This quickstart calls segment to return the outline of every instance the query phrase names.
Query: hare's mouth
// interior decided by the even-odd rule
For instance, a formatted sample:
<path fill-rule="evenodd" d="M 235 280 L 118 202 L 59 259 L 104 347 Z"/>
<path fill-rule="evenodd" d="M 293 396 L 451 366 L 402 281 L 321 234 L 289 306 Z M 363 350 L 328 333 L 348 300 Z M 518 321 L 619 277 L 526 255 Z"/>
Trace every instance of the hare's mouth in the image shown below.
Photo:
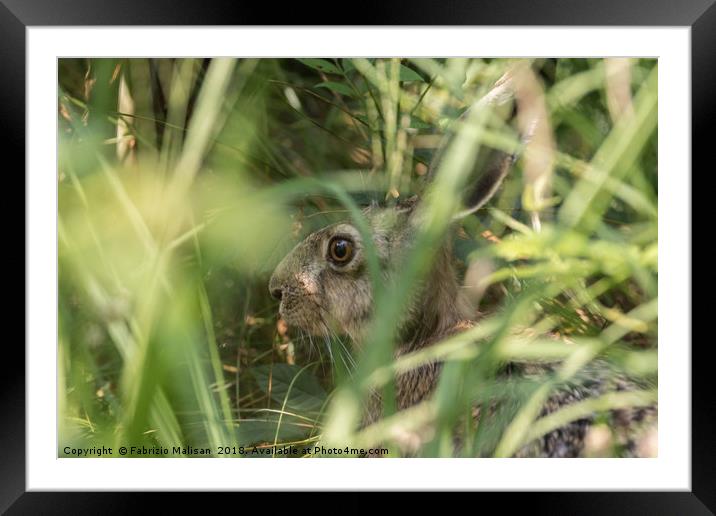
<path fill-rule="evenodd" d="M 279 309 L 279 314 L 290 328 L 301 330 L 310 334 L 323 336 L 326 332 L 324 323 L 320 315 L 319 307 L 297 306 L 285 306 L 283 301 Z"/>

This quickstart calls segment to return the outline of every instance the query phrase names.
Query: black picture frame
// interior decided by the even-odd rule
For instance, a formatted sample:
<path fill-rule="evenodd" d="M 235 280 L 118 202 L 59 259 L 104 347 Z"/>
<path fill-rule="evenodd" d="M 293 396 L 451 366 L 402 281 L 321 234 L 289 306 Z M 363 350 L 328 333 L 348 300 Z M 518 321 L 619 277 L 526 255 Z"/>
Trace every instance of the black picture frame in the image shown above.
<path fill-rule="evenodd" d="M 692 170 L 713 168 L 709 128 L 716 119 L 716 95 L 712 92 L 716 81 L 716 0 L 601 0 L 453 0 L 431 3 L 424 0 L 413 0 L 408 7 L 398 2 L 364 3 L 348 14 L 335 16 L 331 21 L 321 20 L 321 24 L 428 25 L 682 26 L 691 28 L 692 112 Z M 63 25 L 281 25 L 298 21 L 316 26 L 318 18 L 298 20 L 295 10 L 220 0 L 197 2 L 119 0 L 109 3 L 92 0 L 0 0 L 0 57 L 5 75 L 0 81 L 1 144 L 7 160 L 12 155 L 23 171 L 25 162 L 25 89 L 26 43 L 25 30 L 28 26 Z M 692 490 L 688 492 L 531 493 L 527 495 L 510 493 L 480 495 L 508 498 L 511 510 L 522 506 L 532 513 L 627 514 L 714 514 L 716 507 L 716 426 L 714 422 L 709 353 L 710 339 L 679 344 L 692 346 Z M 3 366 L 0 395 L 0 510 L 13 514 L 64 513 L 122 513 L 146 507 L 146 499 L 155 495 L 134 493 L 26 492 L 25 355 L 20 345 L 7 343 L 4 356 L 11 357 Z M 164 512 L 184 502 L 184 496 L 164 494 L 160 502 Z M 336 4 L 313 2 L 310 10 L 316 13 L 338 13 Z M 16 269 L 27 259 L 23 246 L 23 255 L 13 251 L 10 266 Z M 18 211 L 5 206 L 6 220 L 14 220 Z M 703 309 L 693 305 L 697 314 Z"/>

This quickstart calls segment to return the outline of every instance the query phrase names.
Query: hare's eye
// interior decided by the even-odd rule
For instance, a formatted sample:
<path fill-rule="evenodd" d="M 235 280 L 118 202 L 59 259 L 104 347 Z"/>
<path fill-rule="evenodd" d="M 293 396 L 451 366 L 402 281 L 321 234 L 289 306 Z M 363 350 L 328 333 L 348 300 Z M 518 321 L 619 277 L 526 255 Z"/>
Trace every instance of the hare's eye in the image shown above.
<path fill-rule="evenodd" d="M 334 237 L 329 243 L 328 251 L 329 259 L 337 264 L 345 264 L 352 258 L 353 252 L 353 243 L 348 239 L 340 237 Z"/>

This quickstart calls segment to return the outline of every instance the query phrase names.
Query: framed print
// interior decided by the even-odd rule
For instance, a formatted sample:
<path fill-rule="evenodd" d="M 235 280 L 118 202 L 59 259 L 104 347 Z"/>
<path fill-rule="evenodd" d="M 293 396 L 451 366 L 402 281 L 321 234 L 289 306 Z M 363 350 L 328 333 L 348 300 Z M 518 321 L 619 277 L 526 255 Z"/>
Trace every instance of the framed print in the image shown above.
<path fill-rule="evenodd" d="M 1 84 L 7 145 L 26 164 L 26 349 L 10 362 L 19 374 L 5 376 L 1 507 L 10 513 L 127 511 L 135 491 L 530 491 L 530 510 L 577 512 L 711 513 L 716 508 L 706 347 L 691 338 L 691 171 L 703 164 L 713 105 L 715 9 L 710 1 L 680 5 L 574 5 L 455 2 L 450 9 L 416 8 L 405 14 L 383 6 L 368 19 L 360 12 L 350 26 L 276 26 L 286 15 L 232 17 L 230 6 L 112 6 L 106 9 L 77 0 L 50 4 L 6 1 L 0 9 L 6 78 Z"/>

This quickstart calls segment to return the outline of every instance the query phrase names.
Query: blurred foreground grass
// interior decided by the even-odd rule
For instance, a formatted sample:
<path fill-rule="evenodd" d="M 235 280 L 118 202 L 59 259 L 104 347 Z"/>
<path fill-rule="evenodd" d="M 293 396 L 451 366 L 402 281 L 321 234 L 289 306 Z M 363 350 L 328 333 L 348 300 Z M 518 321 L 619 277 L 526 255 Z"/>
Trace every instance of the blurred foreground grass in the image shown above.
<path fill-rule="evenodd" d="M 323 348 L 293 335 L 277 317 L 277 304 L 268 295 L 267 282 L 274 265 L 306 234 L 331 222 L 356 216 L 367 201 L 403 198 L 422 192 L 427 166 L 445 128 L 515 63 L 500 59 L 243 59 L 62 59 L 59 71 L 59 454 L 67 447 L 132 446 L 170 449 L 169 455 L 193 455 L 191 449 L 235 447 L 309 446 L 370 447 L 428 421 L 436 422 L 434 438 L 422 452 L 428 456 L 450 455 L 453 432 L 475 403 L 510 389 L 518 410 L 476 431 L 463 452 L 509 455 L 521 444 L 584 414 L 655 400 L 655 391 L 609 397 L 536 421 L 535 403 L 550 392 L 550 378 L 524 386 L 504 385 L 495 373 L 503 361 L 565 359 L 565 375 L 601 355 L 633 376 L 657 379 L 657 137 L 656 60 L 643 59 L 555 59 L 531 61 L 536 94 L 531 102 L 549 116 L 549 130 L 536 136 L 489 207 L 459 219 L 455 248 L 465 283 L 482 315 L 481 325 L 437 345 L 393 361 L 391 332 L 409 291 L 378 289 L 371 347 L 359 354 L 338 340 Z M 468 142 L 454 147 L 441 168 L 430 206 L 433 225 L 401 278 L 403 286 L 416 282 L 431 245 L 460 211 L 459 197 L 466 179 L 460 171 L 477 145 L 512 151 L 520 146 L 513 129 L 490 116 Z M 360 403 L 368 390 L 388 387 L 394 373 L 439 358 L 447 361 L 434 398 L 359 431 Z M 618 453 L 619 444 L 608 428 L 604 456 Z"/>

